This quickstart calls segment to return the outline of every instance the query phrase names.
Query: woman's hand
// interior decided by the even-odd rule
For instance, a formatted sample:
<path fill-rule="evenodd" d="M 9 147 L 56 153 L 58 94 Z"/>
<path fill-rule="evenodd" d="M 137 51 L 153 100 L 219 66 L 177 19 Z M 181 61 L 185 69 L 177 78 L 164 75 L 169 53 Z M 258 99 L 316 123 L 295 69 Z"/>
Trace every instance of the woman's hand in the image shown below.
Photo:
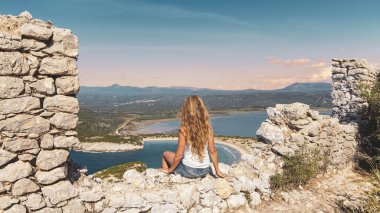
<path fill-rule="evenodd" d="M 217 172 L 216 170 L 216 174 L 221 178 L 224 178 L 225 177 L 223 173 L 222 174 L 220 170 L 218 170 Z"/>
<path fill-rule="evenodd" d="M 160 172 L 161 171 L 167 174 L 172 174 L 170 173 L 174 172 L 169 169 L 160 168 Z"/>

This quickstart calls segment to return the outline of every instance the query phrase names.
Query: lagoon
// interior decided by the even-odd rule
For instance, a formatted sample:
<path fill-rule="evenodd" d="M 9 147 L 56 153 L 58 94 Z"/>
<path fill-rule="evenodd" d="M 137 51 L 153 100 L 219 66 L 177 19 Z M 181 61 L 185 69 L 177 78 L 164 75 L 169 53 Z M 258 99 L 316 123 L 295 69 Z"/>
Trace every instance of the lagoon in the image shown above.
<path fill-rule="evenodd" d="M 211 117 L 211 123 L 213 127 L 215 135 L 231 136 L 250 137 L 256 137 L 256 131 L 260 126 L 263 121 L 267 118 L 266 112 L 260 111 L 255 111 L 253 112 L 241 112 L 227 115 L 223 115 Z M 145 126 L 139 129 L 139 133 L 151 133 L 149 134 L 158 133 L 166 133 L 170 132 L 177 131 L 179 126 L 179 120 L 169 121 L 161 122 Z"/>
<path fill-rule="evenodd" d="M 211 123 L 213 127 L 215 135 L 226 136 L 252 137 L 256 137 L 256 132 L 259 128 L 262 122 L 268 118 L 266 111 L 255 111 L 251 112 L 242 112 L 225 115 L 222 115 L 211 117 Z M 179 123 L 178 119 L 173 121 L 168 121 L 160 122 L 141 127 L 138 131 L 141 134 L 168 133 L 173 133 L 178 131 Z M 328 110 L 319 111 L 321 115 L 330 115 L 332 111 Z"/>

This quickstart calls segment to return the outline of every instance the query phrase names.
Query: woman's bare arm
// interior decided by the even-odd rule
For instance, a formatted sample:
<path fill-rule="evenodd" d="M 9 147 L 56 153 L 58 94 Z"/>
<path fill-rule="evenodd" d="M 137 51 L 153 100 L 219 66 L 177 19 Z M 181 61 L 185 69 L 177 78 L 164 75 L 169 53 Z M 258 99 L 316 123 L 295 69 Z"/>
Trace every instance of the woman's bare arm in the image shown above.
<path fill-rule="evenodd" d="M 210 140 L 208 144 L 210 155 L 214 165 L 215 171 L 218 176 L 223 178 L 225 176 L 220 172 L 219 168 L 218 161 L 218 156 L 216 148 L 214 142 L 214 136 L 212 131 L 210 135 Z"/>
<path fill-rule="evenodd" d="M 179 136 L 177 150 L 174 157 L 173 161 L 168 171 L 168 173 L 172 173 L 174 170 L 178 165 L 181 161 L 183 157 L 185 145 L 185 138 L 182 132 L 180 130 L 179 132 Z"/>

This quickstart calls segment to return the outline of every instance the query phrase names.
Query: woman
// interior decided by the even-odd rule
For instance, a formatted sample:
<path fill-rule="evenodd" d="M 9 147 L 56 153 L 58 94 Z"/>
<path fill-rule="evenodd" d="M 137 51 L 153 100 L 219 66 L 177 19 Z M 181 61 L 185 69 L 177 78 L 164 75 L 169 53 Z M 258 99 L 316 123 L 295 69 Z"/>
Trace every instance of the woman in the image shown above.
<path fill-rule="evenodd" d="M 191 178 L 198 178 L 206 176 L 207 174 L 211 172 L 210 163 L 208 152 L 209 151 L 216 173 L 220 178 L 225 176 L 219 171 L 217 151 L 214 144 L 213 130 L 210 124 L 208 112 L 202 100 L 199 96 L 189 96 L 185 102 L 179 113 L 180 123 L 178 146 L 176 153 L 165 151 L 162 158 L 162 166 L 161 170 L 168 174 L 172 173 L 179 174 L 184 177 Z"/>

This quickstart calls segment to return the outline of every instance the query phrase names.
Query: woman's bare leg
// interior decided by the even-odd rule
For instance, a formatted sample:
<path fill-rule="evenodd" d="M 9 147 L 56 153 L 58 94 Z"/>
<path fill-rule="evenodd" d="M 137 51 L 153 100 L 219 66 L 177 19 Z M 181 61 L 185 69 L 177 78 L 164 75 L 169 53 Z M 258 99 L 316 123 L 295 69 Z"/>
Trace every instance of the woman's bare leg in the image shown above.
<path fill-rule="evenodd" d="M 175 154 L 175 153 L 170 151 L 166 151 L 163 153 L 162 162 L 162 168 L 165 169 L 169 169 L 169 168 L 171 165 L 173 161 Z"/>

